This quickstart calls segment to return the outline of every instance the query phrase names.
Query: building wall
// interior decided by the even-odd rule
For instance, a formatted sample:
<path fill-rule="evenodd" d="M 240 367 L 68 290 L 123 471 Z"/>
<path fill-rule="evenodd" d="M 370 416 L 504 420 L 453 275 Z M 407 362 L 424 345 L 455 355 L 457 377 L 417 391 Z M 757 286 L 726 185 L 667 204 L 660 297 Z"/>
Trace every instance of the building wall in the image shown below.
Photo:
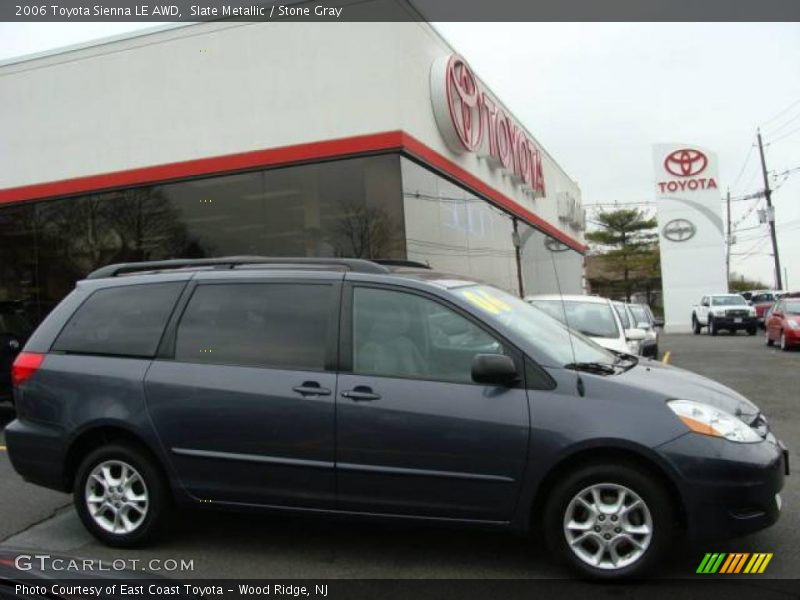
<path fill-rule="evenodd" d="M 580 199 L 580 189 L 545 152 L 542 160 L 548 195 L 534 201 L 505 175 L 474 155 L 457 155 L 448 150 L 436 126 L 430 100 L 430 67 L 434 60 L 453 51 L 427 23 L 216 23 L 198 24 L 102 44 L 0 67 L 0 139 L 14 141 L 0 147 L 0 189 L 197 159 L 389 131 L 404 131 L 517 203 L 580 241 L 581 233 L 558 221 L 556 199 L 561 191 Z"/>

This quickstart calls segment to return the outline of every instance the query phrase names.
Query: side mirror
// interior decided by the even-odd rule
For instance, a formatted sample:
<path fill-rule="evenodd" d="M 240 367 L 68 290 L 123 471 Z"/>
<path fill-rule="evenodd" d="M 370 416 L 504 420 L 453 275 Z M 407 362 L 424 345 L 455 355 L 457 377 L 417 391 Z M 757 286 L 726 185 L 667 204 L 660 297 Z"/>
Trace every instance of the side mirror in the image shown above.
<path fill-rule="evenodd" d="M 638 322 L 636 326 L 639 329 L 645 330 L 646 331 L 651 329 L 650 323 L 646 322 Z"/>
<path fill-rule="evenodd" d="M 635 328 L 625 330 L 625 334 L 626 340 L 631 341 L 643 341 L 646 337 L 646 333 L 643 329 Z"/>
<path fill-rule="evenodd" d="M 514 361 L 508 356 L 501 354 L 476 354 L 473 359 L 471 370 L 473 382 L 492 385 L 510 385 L 516 382 L 519 378 Z"/>
<path fill-rule="evenodd" d="M 751 300 L 749 300 L 747 301 L 748 305 L 752 306 L 753 305 L 753 301 Z"/>
<path fill-rule="evenodd" d="M 661 319 L 658 318 L 654 319 L 654 326 L 657 328 L 663 328 L 665 323 L 664 319 Z"/>

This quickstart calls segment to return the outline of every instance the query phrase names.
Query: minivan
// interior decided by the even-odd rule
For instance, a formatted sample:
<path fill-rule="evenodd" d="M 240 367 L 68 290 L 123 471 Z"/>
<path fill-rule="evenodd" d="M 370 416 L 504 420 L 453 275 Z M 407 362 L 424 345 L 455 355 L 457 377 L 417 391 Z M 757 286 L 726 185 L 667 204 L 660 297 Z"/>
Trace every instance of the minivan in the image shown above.
<path fill-rule="evenodd" d="M 405 261 L 235 257 L 121 264 L 101 268 L 79 283 L 32 335 L 12 367 L 18 418 L 6 428 L 6 444 L 14 468 L 28 481 L 73 494 L 78 515 L 91 534 L 111 546 L 137 546 L 154 539 L 173 506 L 250 508 L 477 526 L 543 537 L 553 552 L 584 575 L 608 578 L 639 576 L 658 562 L 679 532 L 695 538 L 729 537 L 762 529 L 777 521 L 788 455 L 757 406 L 733 390 L 690 372 L 605 349 L 512 294 L 461 276 L 444 274 Z"/>

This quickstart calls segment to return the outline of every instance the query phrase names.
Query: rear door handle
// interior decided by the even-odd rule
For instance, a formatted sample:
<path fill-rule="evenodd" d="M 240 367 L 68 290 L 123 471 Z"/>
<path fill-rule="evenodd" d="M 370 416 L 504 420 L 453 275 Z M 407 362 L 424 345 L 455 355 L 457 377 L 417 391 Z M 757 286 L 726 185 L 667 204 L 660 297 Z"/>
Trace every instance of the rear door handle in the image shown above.
<path fill-rule="evenodd" d="M 326 396 L 332 394 L 330 389 L 321 387 L 318 382 L 306 381 L 300 385 L 292 388 L 295 392 L 305 396 L 310 396 L 314 395 L 319 396 Z"/>
<path fill-rule="evenodd" d="M 352 390 L 341 392 L 342 397 L 348 398 L 355 401 L 373 401 L 382 398 L 379 394 L 374 393 L 370 387 L 366 386 L 357 386 Z"/>

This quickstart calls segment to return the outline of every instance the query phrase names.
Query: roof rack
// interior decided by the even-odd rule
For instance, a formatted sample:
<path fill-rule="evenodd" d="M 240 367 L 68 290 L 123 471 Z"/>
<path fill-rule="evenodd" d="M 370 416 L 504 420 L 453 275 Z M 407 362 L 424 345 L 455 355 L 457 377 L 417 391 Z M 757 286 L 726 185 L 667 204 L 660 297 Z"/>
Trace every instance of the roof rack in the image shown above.
<path fill-rule="evenodd" d="M 398 259 L 369 259 L 371 262 L 386 266 L 418 268 L 426 269 L 430 270 L 432 268 L 428 264 L 417 261 Z"/>
<path fill-rule="evenodd" d="M 232 257 L 194 259 L 177 259 L 113 264 L 102 267 L 90 273 L 85 279 L 96 279 L 114 277 L 121 275 L 152 271 L 158 271 L 199 267 L 211 267 L 221 269 L 232 269 L 241 265 L 294 265 L 317 266 L 338 266 L 354 272 L 383 274 L 391 272 L 387 266 L 366 259 L 344 258 L 275 257 L 249 256 L 236 256 Z"/>

